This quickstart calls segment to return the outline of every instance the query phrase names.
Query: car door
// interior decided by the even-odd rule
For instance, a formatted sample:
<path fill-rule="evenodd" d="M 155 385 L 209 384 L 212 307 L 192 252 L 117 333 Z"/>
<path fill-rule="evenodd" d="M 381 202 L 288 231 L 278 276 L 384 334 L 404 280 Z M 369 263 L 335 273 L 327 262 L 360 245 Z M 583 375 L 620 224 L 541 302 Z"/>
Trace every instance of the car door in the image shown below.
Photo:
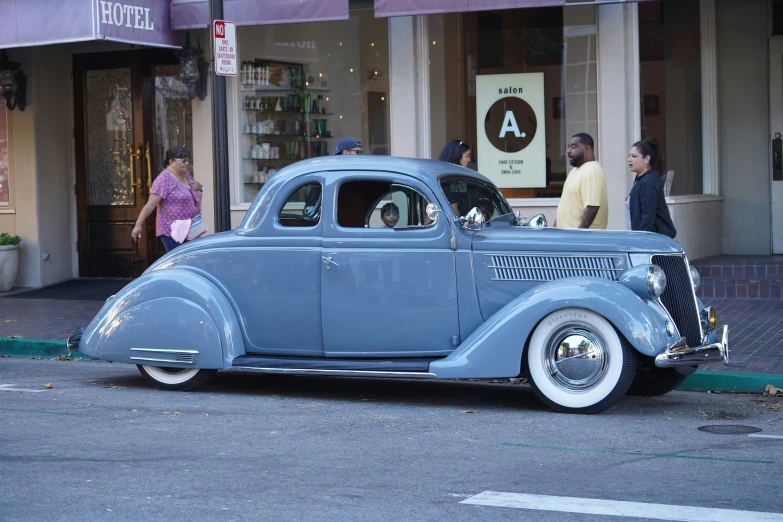
<path fill-rule="evenodd" d="M 330 204 L 325 206 L 333 223 L 325 228 L 322 246 L 321 303 L 324 350 L 327 356 L 346 357 L 398 357 L 445 356 L 453 350 L 459 339 L 459 331 L 454 252 L 451 247 L 452 226 L 441 213 L 434 221 L 425 216 L 426 203 L 436 201 L 428 187 L 414 178 L 397 174 L 362 172 L 344 176 L 333 176 L 326 186 L 325 195 Z M 394 206 L 398 217 L 392 227 L 381 219 L 382 211 L 393 215 Z"/>
<path fill-rule="evenodd" d="M 245 240 L 245 246 L 232 253 L 228 261 L 212 269 L 221 279 L 236 303 L 246 335 L 246 351 L 250 353 L 316 357 L 323 356 L 320 289 L 321 265 L 321 237 L 324 226 L 321 207 L 323 179 L 320 174 L 311 174 L 293 179 L 270 196 L 271 200 L 260 209 L 259 226 Z"/>

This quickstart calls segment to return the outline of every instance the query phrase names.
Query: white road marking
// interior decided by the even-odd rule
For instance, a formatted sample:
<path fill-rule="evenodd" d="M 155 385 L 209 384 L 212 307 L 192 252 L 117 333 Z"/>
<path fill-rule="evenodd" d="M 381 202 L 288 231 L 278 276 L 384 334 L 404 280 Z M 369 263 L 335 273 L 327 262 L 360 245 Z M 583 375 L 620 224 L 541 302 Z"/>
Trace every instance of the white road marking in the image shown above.
<path fill-rule="evenodd" d="M 783 439 L 783 436 L 776 435 L 756 434 L 749 434 L 748 437 L 760 438 L 779 439 Z"/>
<path fill-rule="evenodd" d="M 770 521 L 783 521 L 783 514 L 773 513 L 672 505 L 618 501 L 598 499 L 554 496 L 486 491 L 460 502 L 466 504 L 559 512 L 643 518 L 661 520 L 692 522 L 735 522 L 739 520 Z"/>
<path fill-rule="evenodd" d="M 5 391 L 19 392 L 23 392 L 36 393 L 44 392 L 47 390 L 37 390 L 18 388 L 14 388 L 15 385 L 11 384 L 4 384 L 0 386 L 0 392 Z"/>

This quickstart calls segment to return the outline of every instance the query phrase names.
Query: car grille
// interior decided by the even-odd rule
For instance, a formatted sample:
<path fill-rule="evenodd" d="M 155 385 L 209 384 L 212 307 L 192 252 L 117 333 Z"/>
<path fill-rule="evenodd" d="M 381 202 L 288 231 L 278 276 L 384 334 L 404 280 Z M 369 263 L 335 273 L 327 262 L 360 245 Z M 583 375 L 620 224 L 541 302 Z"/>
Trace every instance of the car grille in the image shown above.
<path fill-rule="evenodd" d="M 663 304 L 670 314 L 680 332 L 686 339 L 688 346 L 693 347 L 700 346 L 702 342 L 701 326 L 693 288 L 688 269 L 684 256 L 675 256 L 657 255 L 652 257 L 652 263 L 662 268 L 667 278 L 667 286 L 660 298 Z"/>
<path fill-rule="evenodd" d="M 492 280 L 503 281 L 549 281 L 571 277 L 596 277 L 618 282 L 619 274 L 625 270 L 623 258 L 618 256 L 550 256 L 535 254 L 530 255 L 520 254 L 509 255 L 487 254 L 491 261 L 489 268 L 494 269 L 495 274 Z"/>

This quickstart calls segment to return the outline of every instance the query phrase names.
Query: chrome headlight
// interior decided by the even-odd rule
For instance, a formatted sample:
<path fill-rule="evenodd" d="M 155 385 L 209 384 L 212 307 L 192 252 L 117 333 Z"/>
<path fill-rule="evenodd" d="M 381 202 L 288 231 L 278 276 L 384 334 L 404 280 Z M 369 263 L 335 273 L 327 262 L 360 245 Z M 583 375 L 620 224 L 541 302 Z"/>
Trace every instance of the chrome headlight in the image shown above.
<path fill-rule="evenodd" d="M 701 284 L 701 276 L 699 275 L 699 271 L 694 268 L 691 266 L 687 267 L 690 269 L 691 273 L 691 278 L 693 281 L 693 290 L 694 292 L 699 289 L 699 285 Z"/>
<path fill-rule="evenodd" d="M 659 297 L 665 290 L 667 283 L 667 279 L 663 270 L 658 265 L 650 265 L 648 269 L 647 280 L 647 285 L 648 293 L 651 299 Z"/>

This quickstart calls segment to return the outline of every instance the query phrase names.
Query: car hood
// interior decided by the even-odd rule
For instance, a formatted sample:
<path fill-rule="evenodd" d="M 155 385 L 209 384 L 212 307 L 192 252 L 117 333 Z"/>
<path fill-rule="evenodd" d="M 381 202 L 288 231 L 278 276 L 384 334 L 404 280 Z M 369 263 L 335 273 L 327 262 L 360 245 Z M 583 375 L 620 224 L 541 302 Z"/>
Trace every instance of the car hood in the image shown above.
<path fill-rule="evenodd" d="M 475 232 L 472 241 L 474 251 L 489 252 L 512 251 L 580 253 L 603 253 L 620 252 L 635 253 L 639 252 L 660 253 L 682 253 L 682 247 L 675 241 L 663 235 L 650 232 L 638 232 L 548 228 L 536 229 L 526 227 L 498 226 L 491 226 Z"/>

